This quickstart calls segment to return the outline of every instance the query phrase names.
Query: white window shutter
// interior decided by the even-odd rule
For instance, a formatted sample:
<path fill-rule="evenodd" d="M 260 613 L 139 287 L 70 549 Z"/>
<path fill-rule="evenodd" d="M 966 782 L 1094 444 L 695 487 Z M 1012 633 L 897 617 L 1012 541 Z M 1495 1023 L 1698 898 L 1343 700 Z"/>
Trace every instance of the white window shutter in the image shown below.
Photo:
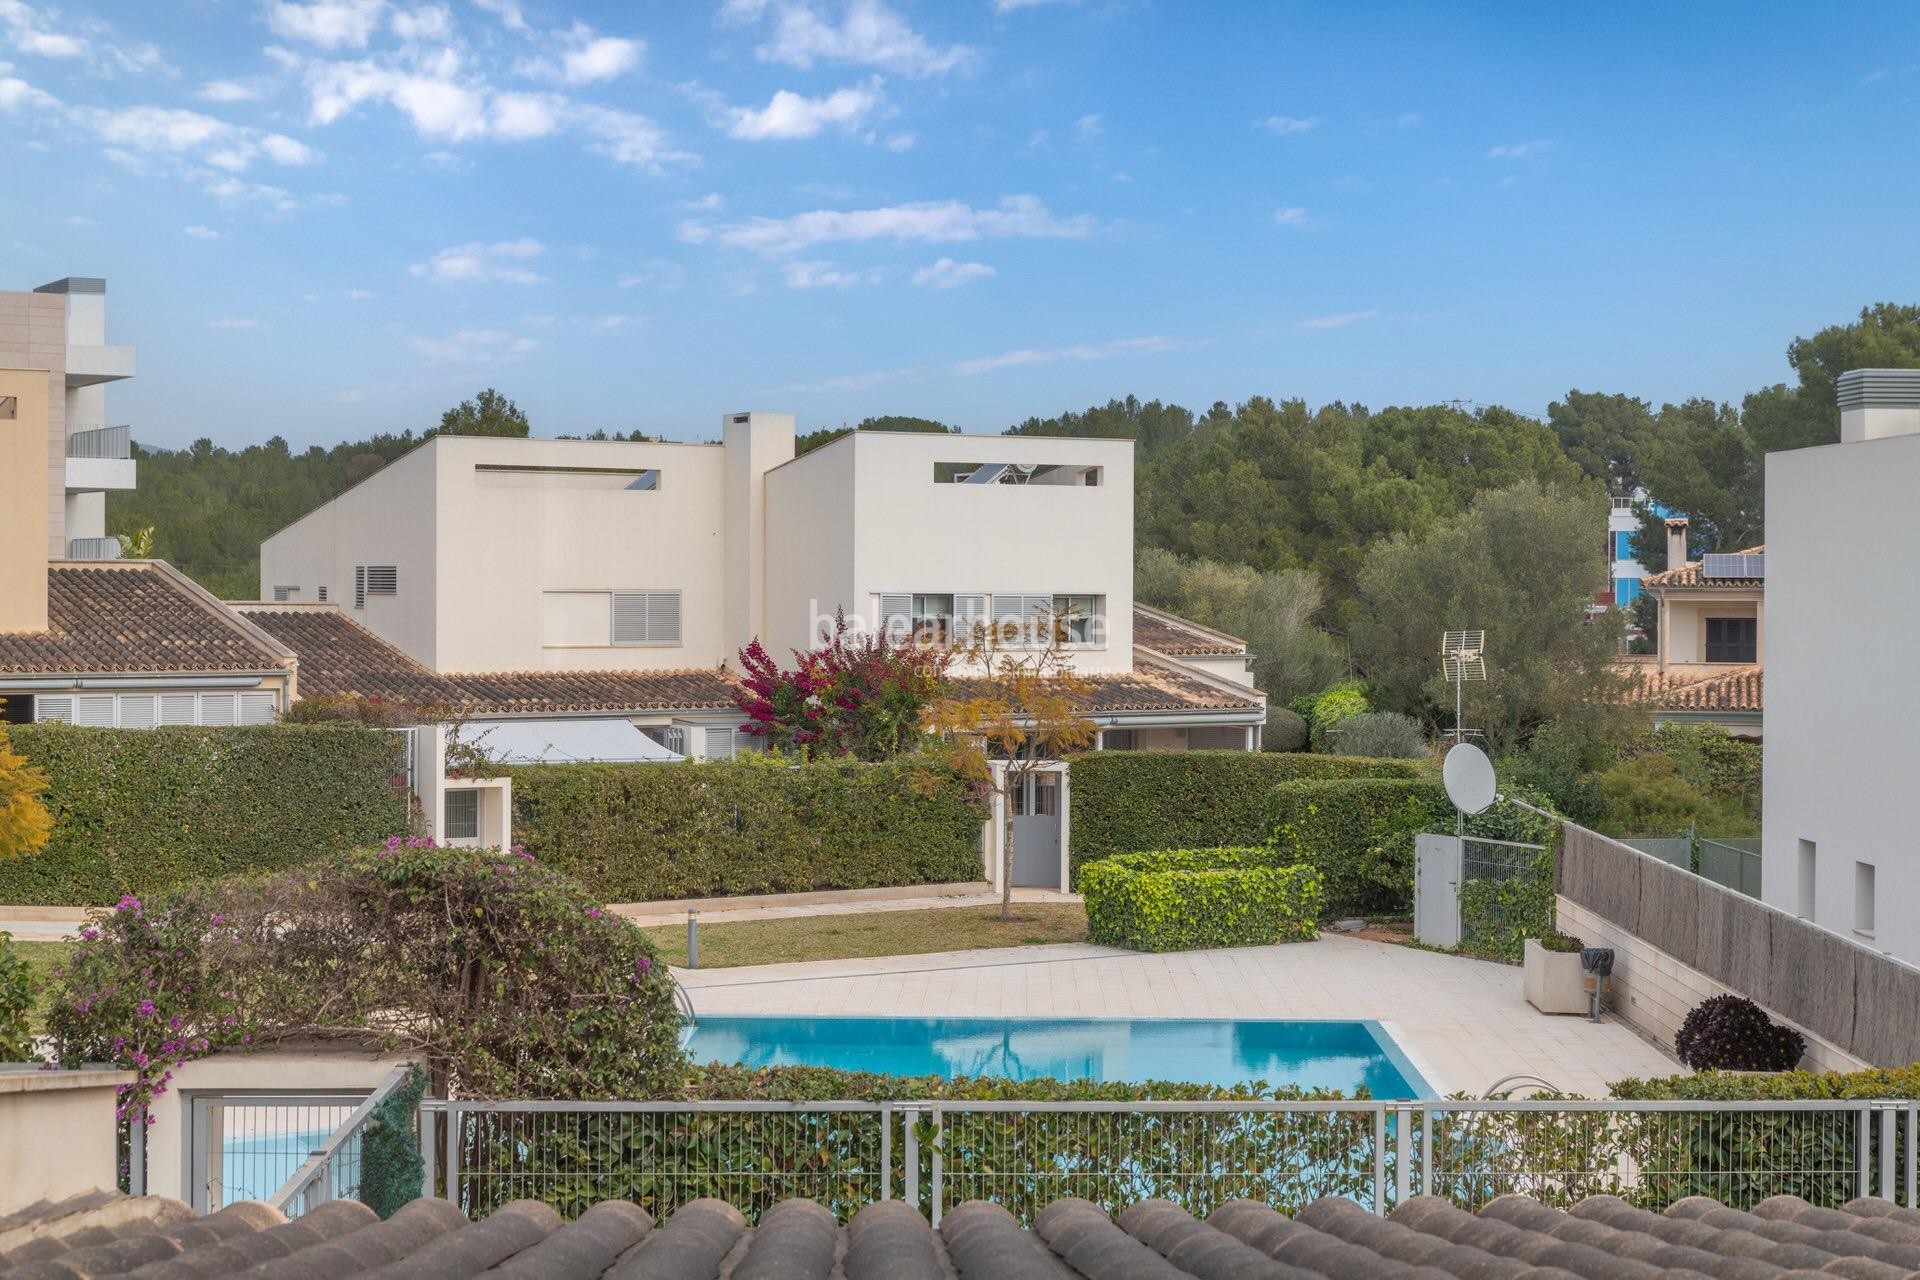
<path fill-rule="evenodd" d="M 239 723 L 247 725 L 270 724 L 276 720 L 278 695 L 270 691 L 243 693 L 239 695 Z"/>
<path fill-rule="evenodd" d="M 112 694 L 78 695 L 74 700 L 74 723 L 91 727 L 112 727 L 115 723 L 115 700 Z"/>
<path fill-rule="evenodd" d="M 197 699 L 193 693 L 160 694 L 158 721 L 159 725 L 192 725 L 197 723 Z"/>
<path fill-rule="evenodd" d="M 35 719 L 40 722 L 51 722 L 72 723 L 74 716 L 74 698 L 69 695 L 36 695 L 35 700 Z"/>
<path fill-rule="evenodd" d="M 681 593 L 677 591 L 655 591 L 649 593 L 648 616 L 648 637 L 650 642 L 661 644 L 677 644 L 681 642 L 682 631 L 681 610 Z"/>
<path fill-rule="evenodd" d="M 895 639 L 903 640 L 911 635 L 913 596 L 907 593 L 884 593 L 879 596 L 879 621 L 882 634 Z"/>
<path fill-rule="evenodd" d="M 397 567 L 392 565 L 380 566 L 366 566 L 366 590 L 369 595 L 397 595 Z"/>
<path fill-rule="evenodd" d="M 954 594 L 954 626 L 955 638 L 963 642 L 972 642 L 978 638 L 978 634 L 988 618 L 988 597 L 984 594 L 975 593 L 971 594 Z"/>
<path fill-rule="evenodd" d="M 682 634 L 681 593 L 676 590 L 620 591 L 611 593 L 611 643 L 616 644 L 648 644 L 669 645 L 681 643 Z"/>
<path fill-rule="evenodd" d="M 226 726 L 237 723 L 237 704 L 236 695 L 229 693 L 208 693 L 200 695 L 200 721 L 201 725 Z"/>
<path fill-rule="evenodd" d="M 992 619 L 997 628 L 1019 628 L 1019 637 L 1005 637 L 1006 642 L 1017 644 L 1033 643 L 1038 636 L 1039 629 L 1036 624 L 1051 612 L 1053 596 L 1049 593 L 1019 592 L 994 592 L 992 598 Z"/>
<path fill-rule="evenodd" d="M 156 723 L 157 711 L 155 694 L 127 694 L 119 696 L 118 722 L 121 727 L 134 728 L 153 727 Z"/>
<path fill-rule="evenodd" d="M 355 566 L 354 608 L 358 609 L 364 608 L 366 593 L 366 575 L 367 571 L 365 566 Z"/>
<path fill-rule="evenodd" d="M 735 753 L 735 737 L 736 731 L 728 727 L 710 726 L 705 731 L 704 753 L 707 760 L 731 760 Z"/>

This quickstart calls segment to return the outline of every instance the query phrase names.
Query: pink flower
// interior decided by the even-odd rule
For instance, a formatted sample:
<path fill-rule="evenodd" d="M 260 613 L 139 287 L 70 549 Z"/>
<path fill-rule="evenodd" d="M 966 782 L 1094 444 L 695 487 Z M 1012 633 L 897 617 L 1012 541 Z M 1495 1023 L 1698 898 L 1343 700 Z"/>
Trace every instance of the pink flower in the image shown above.
<path fill-rule="evenodd" d="M 143 1017 L 150 1017 L 154 1015 L 156 1011 L 155 1005 L 151 999 L 143 999 L 136 1008 L 136 1015 Z"/>

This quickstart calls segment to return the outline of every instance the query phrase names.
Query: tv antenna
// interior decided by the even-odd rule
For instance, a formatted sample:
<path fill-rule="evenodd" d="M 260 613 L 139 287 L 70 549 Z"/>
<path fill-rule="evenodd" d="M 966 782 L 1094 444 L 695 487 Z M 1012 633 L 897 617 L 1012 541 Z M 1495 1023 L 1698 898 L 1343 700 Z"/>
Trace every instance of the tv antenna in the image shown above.
<path fill-rule="evenodd" d="M 1455 726 L 1452 732 L 1456 744 L 1463 742 L 1470 731 L 1466 730 L 1463 723 L 1464 683 L 1468 681 L 1485 681 L 1487 677 L 1484 654 L 1485 630 L 1461 630 L 1444 632 L 1440 655 L 1443 675 L 1454 684 L 1456 708 Z"/>

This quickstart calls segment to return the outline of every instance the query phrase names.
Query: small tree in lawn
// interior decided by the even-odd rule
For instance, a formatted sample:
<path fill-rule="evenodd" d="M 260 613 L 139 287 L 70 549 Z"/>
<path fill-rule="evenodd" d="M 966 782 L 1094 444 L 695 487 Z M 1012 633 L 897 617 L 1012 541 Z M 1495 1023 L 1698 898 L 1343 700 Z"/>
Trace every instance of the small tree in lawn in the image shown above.
<path fill-rule="evenodd" d="M 1010 918 L 1015 844 L 1014 799 L 1047 762 L 1092 745 L 1098 727 L 1081 713 L 1092 685 L 1070 666 L 1068 619 L 1050 614 L 1029 620 L 998 620 L 966 641 L 961 667 L 970 673 L 955 681 L 951 692 L 935 702 L 930 712 L 934 730 L 957 744 L 957 765 L 973 780 L 1000 798 L 1002 817 L 1002 920 Z"/>
<path fill-rule="evenodd" d="M 14 750 L 4 730 L 0 730 L 0 860 L 27 855 L 46 845 L 52 829 L 52 819 L 40 798 L 50 784 L 47 774 Z"/>

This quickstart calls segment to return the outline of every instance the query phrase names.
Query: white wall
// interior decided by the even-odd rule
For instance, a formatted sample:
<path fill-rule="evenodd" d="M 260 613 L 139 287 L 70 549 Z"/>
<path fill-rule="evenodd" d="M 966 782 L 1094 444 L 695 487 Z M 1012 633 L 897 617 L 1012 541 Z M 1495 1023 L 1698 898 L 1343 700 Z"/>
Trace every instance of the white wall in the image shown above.
<path fill-rule="evenodd" d="M 1920 963 L 1920 839 L 1911 797 L 1920 775 L 1920 720 L 1914 706 L 1920 685 L 1913 638 L 1920 633 L 1920 523 L 1913 518 L 1914 495 L 1920 492 L 1920 434 L 1774 453 L 1767 457 L 1767 647 L 1763 873 L 1764 900 L 1787 911 L 1800 912 L 1800 840 L 1815 842 L 1814 922 L 1907 960 Z M 1875 867 L 1875 927 L 1871 935 L 1856 933 L 1855 862 Z"/>
<path fill-rule="evenodd" d="M 854 600 L 856 548 L 855 447 L 837 441 L 771 471 L 766 478 L 766 610 L 763 642 L 776 661 L 787 663 L 790 650 L 812 647 L 819 642 L 809 635 L 815 606 L 832 616 L 833 602 Z M 864 611 L 849 607 L 850 616 Z"/>

